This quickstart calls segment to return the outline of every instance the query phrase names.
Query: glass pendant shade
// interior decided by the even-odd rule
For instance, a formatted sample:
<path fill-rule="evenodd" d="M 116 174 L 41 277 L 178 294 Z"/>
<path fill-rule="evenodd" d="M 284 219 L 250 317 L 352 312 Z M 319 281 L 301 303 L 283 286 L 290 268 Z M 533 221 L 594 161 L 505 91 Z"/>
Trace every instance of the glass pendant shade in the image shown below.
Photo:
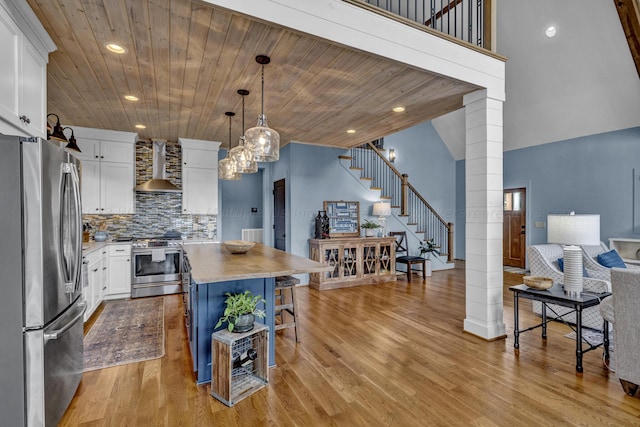
<path fill-rule="evenodd" d="M 229 150 L 226 157 L 219 161 L 218 168 L 218 178 L 224 180 L 240 180 L 242 176 L 238 173 L 236 164 L 230 157 L 230 150 Z M 236 114 L 232 112 L 227 112 L 225 113 L 229 118 L 229 149 L 231 146 L 231 118 Z"/>
<path fill-rule="evenodd" d="M 235 164 L 238 173 L 256 173 L 258 170 L 258 165 L 254 158 L 253 154 L 248 150 L 246 148 L 244 135 L 239 138 L 239 145 L 230 150 L 229 156 Z M 240 89 L 236 92 L 242 96 L 242 132 L 244 132 L 244 125 L 245 127 L 244 119 L 245 105 L 244 103 L 245 99 L 244 97 L 250 93 L 247 89 Z"/>
<path fill-rule="evenodd" d="M 238 173 L 234 163 L 227 157 L 219 161 L 218 170 L 218 178 L 224 180 L 240 180 L 242 176 Z"/>
<path fill-rule="evenodd" d="M 258 165 L 254 158 L 253 153 L 246 149 L 244 142 L 244 137 L 240 137 L 239 145 L 235 147 L 229 151 L 229 156 L 236 166 L 238 173 L 256 173 L 258 170 Z"/>
<path fill-rule="evenodd" d="M 262 114 L 258 120 L 257 126 L 246 131 L 245 136 L 247 149 L 253 153 L 255 161 L 260 162 L 270 162 L 279 160 L 279 150 L 280 138 L 278 132 L 268 127 L 266 115 Z"/>
<path fill-rule="evenodd" d="M 245 132 L 246 149 L 252 153 L 256 162 L 270 162 L 279 160 L 279 153 L 280 137 L 278 132 L 268 127 L 266 115 L 264 113 L 264 65 L 270 64 L 270 58 L 264 55 L 258 55 L 255 61 L 262 65 L 262 92 L 261 115 L 259 116 L 257 126 L 250 129 Z"/>

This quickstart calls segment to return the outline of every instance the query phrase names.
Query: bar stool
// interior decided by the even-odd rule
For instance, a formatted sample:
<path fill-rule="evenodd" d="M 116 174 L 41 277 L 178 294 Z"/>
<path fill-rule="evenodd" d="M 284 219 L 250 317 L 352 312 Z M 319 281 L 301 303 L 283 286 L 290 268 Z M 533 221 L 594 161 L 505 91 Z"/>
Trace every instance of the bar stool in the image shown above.
<path fill-rule="evenodd" d="M 296 301 L 295 288 L 296 284 L 300 283 L 299 279 L 292 276 L 282 276 L 276 277 L 275 284 L 275 315 L 280 317 L 280 323 L 276 324 L 274 329 L 277 330 L 294 327 L 296 342 L 299 342 L 298 332 L 297 330 L 298 318 L 296 306 Z M 285 322 L 285 312 L 288 313 L 291 318 L 289 322 Z M 287 298 L 287 294 L 289 294 L 289 298 Z"/>

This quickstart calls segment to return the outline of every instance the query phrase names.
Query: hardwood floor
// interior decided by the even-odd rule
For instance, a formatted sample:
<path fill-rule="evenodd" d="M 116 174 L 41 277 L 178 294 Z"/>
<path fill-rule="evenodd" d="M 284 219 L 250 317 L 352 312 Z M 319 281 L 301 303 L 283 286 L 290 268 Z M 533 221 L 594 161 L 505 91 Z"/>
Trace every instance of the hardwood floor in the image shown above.
<path fill-rule="evenodd" d="M 519 353 L 513 349 L 513 297 L 507 286 L 520 283 L 520 274 L 504 273 L 504 316 L 508 337 L 490 343 L 462 331 L 465 309 L 464 262 L 457 270 L 435 272 L 425 283 L 416 275 L 410 285 L 402 278 L 399 282 L 326 291 L 298 288 L 301 342 L 296 345 L 292 329 L 276 332 L 276 367 L 270 369 L 268 386 L 230 408 L 211 397 L 209 385 L 196 386 L 190 368 L 191 362 L 183 323 L 181 298 L 175 295 L 166 297 L 165 314 L 166 355 L 160 359 L 85 373 L 78 391 L 60 426 L 326 426 L 404 426 L 449 425 L 517 426 L 548 425 L 640 425 L 640 398 L 625 395 L 614 373 L 609 373 L 601 361 L 602 351 L 598 350 L 585 354 L 583 375 L 575 373 L 575 343 L 563 336 L 570 328 L 559 323 L 549 324 L 547 343 L 541 339 L 539 329 L 521 335 Z M 531 313 L 530 302 L 521 300 L 521 324 L 532 324 L 539 319 Z"/>

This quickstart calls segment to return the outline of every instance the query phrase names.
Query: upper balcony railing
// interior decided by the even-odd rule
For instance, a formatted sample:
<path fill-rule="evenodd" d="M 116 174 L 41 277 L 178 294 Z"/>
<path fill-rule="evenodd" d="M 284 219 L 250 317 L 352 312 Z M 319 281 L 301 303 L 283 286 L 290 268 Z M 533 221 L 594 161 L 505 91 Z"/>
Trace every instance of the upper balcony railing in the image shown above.
<path fill-rule="evenodd" d="M 490 35 L 491 25 L 491 0 L 358 0 L 360 1 L 398 15 L 454 37 L 486 49 L 491 50 L 491 39 Z"/>

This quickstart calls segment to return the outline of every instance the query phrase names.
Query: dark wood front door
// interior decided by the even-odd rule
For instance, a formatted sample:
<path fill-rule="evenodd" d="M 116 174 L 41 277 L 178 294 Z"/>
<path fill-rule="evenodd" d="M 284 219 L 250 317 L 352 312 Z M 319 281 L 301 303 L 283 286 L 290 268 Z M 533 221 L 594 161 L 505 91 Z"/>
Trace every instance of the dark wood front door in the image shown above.
<path fill-rule="evenodd" d="M 286 208 L 285 179 L 274 182 L 274 188 L 273 192 L 274 196 L 274 248 L 286 251 Z"/>
<path fill-rule="evenodd" d="M 525 267 L 526 228 L 526 188 L 504 190 L 503 198 L 504 206 L 503 233 L 503 265 L 508 266 L 523 268 Z"/>

